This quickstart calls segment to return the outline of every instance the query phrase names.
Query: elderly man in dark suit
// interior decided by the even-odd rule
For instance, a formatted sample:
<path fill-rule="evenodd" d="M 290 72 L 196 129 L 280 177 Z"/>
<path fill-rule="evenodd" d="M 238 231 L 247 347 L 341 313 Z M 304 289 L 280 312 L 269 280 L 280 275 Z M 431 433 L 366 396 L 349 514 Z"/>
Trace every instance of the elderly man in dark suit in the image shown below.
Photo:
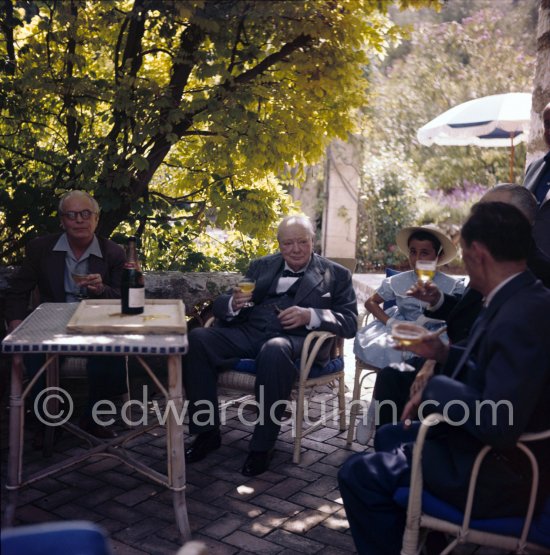
<path fill-rule="evenodd" d="M 472 287 L 483 295 L 484 310 L 472 328 L 465 346 L 447 346 L 434 336 L 417 345 L 406 347 L 420 355 L 445 364 L 444 375 L 435 376 L 411 399 L 402 418 L 413 417 L 415 409 L 422 417 L 433 411 L 446 413 L 455 424 L 436 431 L 426 442 L 423 459 L 425 488 L 457 507 L 464 507 L 468 482 L 474 459 L 482 445 L 489 443 L 493 448 L 481 468 L 478 493 L 474 502 L 474 517 L 515 516 L 525 510 L 530 484 L 530 472 L 525 458 L 513 448 L 521 433 L 546 429 L 550 420 L 550 344 L 547 339 L 550 326 L 550 293 L 527 268 L 526 256 L 531 240 L 531 225 L 517 208 L 500 202 L 476 204 L 461 233 L 463 256 Z M 408 437 L 406 429 L 400 436 L 400 425 L 388 425 L 380 429 L 379 452 L 353 455 L 339 471 L 339 484 L 352 533 L 359 553 L 369 555 L 394 554 L 400 551 L 406 512 L 393 502 L 393 494 L 398 487 L 409 485 L 412 444 L 402 441 Z M 542 442 L 533 449 L 542 470 L 550 466 L 550 442 Z M 541 472 L 539 500 L 546 498 L 550 492 L 549 472 Z"/>
<path fill-rule="evenodd" d="M 257 282 L 253 293 L 246 293 L 237 287 L 231 292 L 216 299 L 213 308 L 220 325 L 213 328 L 198 328 L 189 333 L 189 353 L 184 357 L 183 381 L 190 404 L 190 432 L 198 435 L 186 452 L 186 461 L 193 462 L 200 460 L 221 445 L 216 387 L 217 373 L 230 366 L 239 358 L 254 358 L 256 362 L 256 398 L 264 404 L 260 413 L 265 417 L 256 425 L 250 444 L 250 451 L 242 471 L 245 476 L 259 475 L 268 468 L 273 448 L 280 428 L 279 424 L 284 408 L 281 402 L 289 398 L 292 386 L 297 376 L 297 370 L 294 362 L 299 356 L 307 334 L 312 330 L 329 331 L 346 338 L 354 337 L 356 329 L 357 305 L 350 272 L 341 266 L 313 253 L 314 228 L 306 216 L 291 216 L 283 219 L 278 228 L 279 253 L 261 258 L 252 262 L 245 275 Z M 247 307 L 250 300 L 254 306 Z"/>
<path fill-rule="evenodd" d="M 523 185 L 534 194 L 540 207 L 550 189 L 550 102 L 545 107 L 542 114 L 544 133 L 544 140 L 549 149 L 545 155 L 534 161 L 527 167 L 524 179 Z"/>
<path fill-rule="evenodd" d="M 536 196 L 539 207 L 533 227 L 533 236 L 538 247 L 550 258 L 550 103 L 548 103 L 543 112 L 544 140 L 549 149 L 545 155 L 531 163 L 526 171 L 523 185 Z"/>
<path fill-rule="evenodd" d="M 59 215 L 62 232 L 37 238 L 28 244 L 24 261 L 13 281 L 6 299 L 6 317 L 9 332 L 16 328 L 27 315 L 31 294 L 36 291 L 40 302 L 74 302 L 78 300 L 81 288 L 86 288 L 87 295 L 92 298 L 119 298 L 122 272 L 126 258 L 123 249 L 111 240 L 95 236 L 100 209 L 96 200 L 85 191 L 73 190 L 63 195 L 59 203 Z M 103 427 L 92 419 L 92 406 L 107 395 L 111 396 L 125 393 L 125 374 L 123 360 L 119 357 L 89 357 L 88 362 L 89 394 L 88 407 L 80 422 L 82 428 L 100 438 L 109 438 L 117 436 L 111 429 Z M 36 372 L 43 363 L 40 355 L 25 356 L 25 365 L 30 373 Z M 77 285 L 72 274 L 81 274 L 87 276 Z"/>

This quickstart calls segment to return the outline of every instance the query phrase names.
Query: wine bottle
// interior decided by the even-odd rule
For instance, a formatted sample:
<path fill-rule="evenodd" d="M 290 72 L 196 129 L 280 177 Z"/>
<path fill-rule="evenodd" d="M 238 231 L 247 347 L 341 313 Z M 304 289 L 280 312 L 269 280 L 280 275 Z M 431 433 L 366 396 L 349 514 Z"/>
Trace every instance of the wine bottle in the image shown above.
<path fill-rule="evenodd" d="M 132 236 L 128 238 L 127 255 L 127 260 L 123 269 L 121 285 L 121 312 L 124 314 L 140 314 L 144 312 L 145 296 L 144 279 L 141 271 L 137 253 L 136 238 Z"/>

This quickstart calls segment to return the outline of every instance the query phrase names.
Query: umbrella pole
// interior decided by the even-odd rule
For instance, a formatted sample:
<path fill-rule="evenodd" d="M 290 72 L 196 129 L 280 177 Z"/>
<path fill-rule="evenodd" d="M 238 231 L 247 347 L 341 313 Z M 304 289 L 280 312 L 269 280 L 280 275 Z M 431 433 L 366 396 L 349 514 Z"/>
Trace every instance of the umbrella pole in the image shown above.
<path fill-rule="evenodd" d="M 514 148 L 513 134 L 511 132 L 510 136 L 511 140 L 510 159 L 510 169 L 509 171 L 510 183 L 514 183 L 514 159 L 515 155 Z"/>

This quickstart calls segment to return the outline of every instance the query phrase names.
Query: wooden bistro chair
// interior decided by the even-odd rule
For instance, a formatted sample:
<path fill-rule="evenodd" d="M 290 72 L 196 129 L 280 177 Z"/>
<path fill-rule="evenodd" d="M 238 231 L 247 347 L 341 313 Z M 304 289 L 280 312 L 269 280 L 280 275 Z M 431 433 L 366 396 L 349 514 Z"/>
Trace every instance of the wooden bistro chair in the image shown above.
<path fill-rule="evenodd" d="M 422 424 L 414 446 L 410 487 L 399 488 L 393 499 L 400 505 L 407 508 L 406 527 L 403 539 L 401 555 L 417 555 L 421 551 L 427 532 L 432 529 L 444 533 L 452 539 L 440 555 L 451 553 L 456 546 L 467 543 L 495 548 L 518 554 L 550 553 L 550 498 L 546 499 L 540 512 L 535 513 L 535 503 L 540 473 L 549 470 L 539 468 L 536 460 L 528 444 L 537 441 L 550 441 L 550 429 L 537 433 L 527 433 L 520 436 L 517 446 L 531 462 L 532 478 L 530 499 L 523 515 L 501 518 L 473 519 L 471 513 L 478 474 L 484 458 L 492 447 L 484 446 L 477 455 L 472 469 L 465 509 L 463 513 L 454 507 L 423 490 L 422 479 L 422 451 L 427 431 L 439 421 L 446 421 L 441 414 L 431 414 Z"/>

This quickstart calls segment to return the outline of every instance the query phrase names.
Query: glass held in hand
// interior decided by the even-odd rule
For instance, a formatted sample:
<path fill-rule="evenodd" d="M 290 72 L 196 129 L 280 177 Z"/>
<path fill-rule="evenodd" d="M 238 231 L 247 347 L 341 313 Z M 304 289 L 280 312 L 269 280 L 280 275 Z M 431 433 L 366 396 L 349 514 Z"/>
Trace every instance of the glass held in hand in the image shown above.
<path fill-rule="evenodd" d="M 87 282 L 89 275 L 87 274 L 81 274 L 73 272 L 71 273 L 71 277 L 75 283 L 78 287 L 78 291 L 74 295 L 80 300 L 87 298 L 88 294 L 87 287 L 83 284 Z"/>
<path fill-rule="evenodd" d="M 435 275 L 436 271 L 436 260 L 417 260 L 416 263 L 415 270 L 419 281 L 424 284 L 432 280 Z"/>
<path fill-rule="evenodd" d="M 422 342 L 429 332 L 424 327 L 408 322 L 396 322 L 392 327 L 391 334 L 392 338 L 396 345 L 403 347 L 407 347 L 417 343 Z M 412 365 L 405 363 L 404 351 L 401 351 L 401 361 L 398 363 L 392 363 L 390 366 L 400 371 L 414 371 L 415 369 Z"/>
<path fill-rule="evenodd" d="M 254 291 L 255 287 L 255 280 L 248 278 L 241 278 L 237 285 L 241 292 L 248 294 L 250 294 Z M 254 303 L 251 301 L 247 301 L 242 307 L 245 308 L 254 306 Z"/>

